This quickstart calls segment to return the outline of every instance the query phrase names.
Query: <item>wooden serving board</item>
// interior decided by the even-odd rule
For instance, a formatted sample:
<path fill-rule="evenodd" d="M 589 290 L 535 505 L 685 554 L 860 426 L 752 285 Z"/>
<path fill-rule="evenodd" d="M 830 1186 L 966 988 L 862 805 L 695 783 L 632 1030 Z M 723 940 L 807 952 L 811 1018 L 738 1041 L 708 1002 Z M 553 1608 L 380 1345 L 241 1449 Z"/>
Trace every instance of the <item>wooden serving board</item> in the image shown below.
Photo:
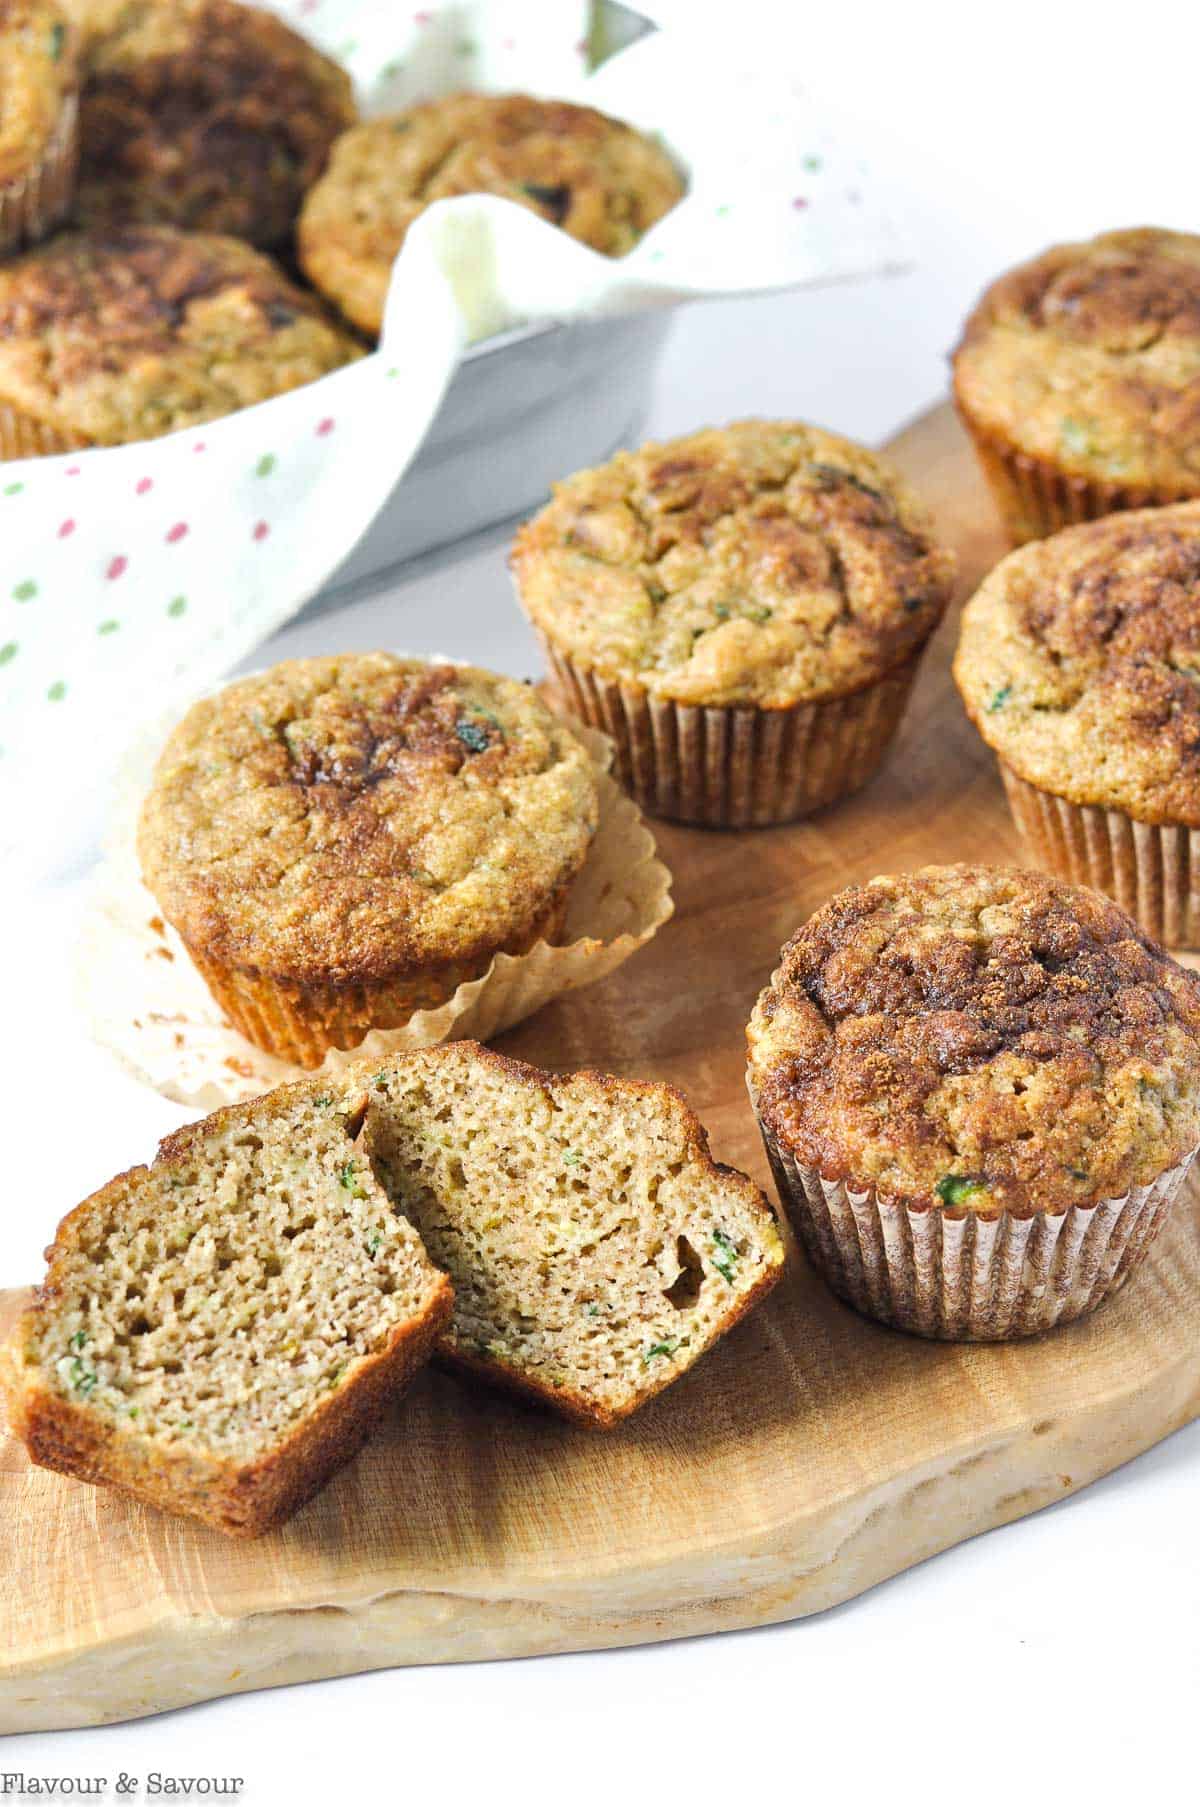
<path fill-rule="evenodd" d="M 795 1250 L 777 1294 L 693 1372 L 617 1434 L 591 1434 L 428 1371 L 361 1457 L 281 1533 L 247 1545 L 31 1467 L 11 1437 L 0 1444 L 0 1726 L 7 1730 L 68 1727 L 136 1716 L 218 1695 L 376 1667 L 616 1646 L 785 1620 L 836 1604 L 951 1544 L 1063 1498 L 1200 1414 L 1200 1211 L 1191 1193 L 1130 1287 L 1092 1320 L 1029 1343 L 990 1348 L 926 1344 L 863 1321 L 831 1297 Z M 834 890 L 880 871 L 957 858 L 999 861 L 1020 856 L 989 758 L 964 720 L 948 675 L 955 621 L 939 633 L 887 771 L 858 798 L 794 829 L 730 836 L 661 825 L 661 851 L 674 873 L 678 914 L 651 946 L 604 983 L 552 1006 L 503 1040 L 507 1049 L 549 1067 L 592 1065 L 677 1082 L 709 1127 L 715 1153 L 769 1182 L 743 1082 L 743 1025 L 787 935 Z M 941 408 L 901 436 L 892 451 L 930 499 L 963 559 L 964 592 L 1003 549 L 990 507 L 950 411 Z"/>

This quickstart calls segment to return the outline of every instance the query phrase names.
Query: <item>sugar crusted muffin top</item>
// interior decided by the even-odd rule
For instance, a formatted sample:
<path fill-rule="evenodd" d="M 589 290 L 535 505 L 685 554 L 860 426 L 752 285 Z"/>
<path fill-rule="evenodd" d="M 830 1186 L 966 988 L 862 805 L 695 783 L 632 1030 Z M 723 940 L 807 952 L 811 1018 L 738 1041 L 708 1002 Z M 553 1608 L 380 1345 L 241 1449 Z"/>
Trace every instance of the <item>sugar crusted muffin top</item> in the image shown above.
<path fill-rule="evenodd" d="M 290 235 L 304 193 L 320 174 L 333 139 L 358 117 L 348 74 L 271 12 L 231 0 L 121 0 L 88 7 L 89 43 L 81 113 L 82 149 L 76 218 L 89 228 L 155 222 L 235 236 L 263 246 L 277 245 Z"/>
<path fill-rule="evenodd" d="M 908 487 L 880 458 L 853 443 L 799 423 L 747 420 L 625 453 L 556 485 L 552 502 L 517 535 L 511 562 L 522 604 L 536 626 L 580 663 L 611 679 L 634 678 L 656 697 L 697 705 L 755 704 L 766 709 L 851 693 L 893 670 L 919 649 L 940 619 L 951 594 L 955 561 L 934 540 L 929 516 Z"/>
<path fill-rule="evenodd" d="M 364 332 L 378 333 L 392 264 L 414 219 L 433 201 L 453 196 L 484 192 L 515 201 L 601 253 L 615 257 L 625 254 L 683 196 L 683 179 L 664 149 L 631 127 L 591 108 L 517 94 L 497 96 L 462 92 L 421 103 L 400 114 L 363 123 L 338 139 L 325 174 L 306 200 L 298 227 L 299 255 L 306 272 Z"/>
<path fill-rule="evenodd" d="M 951 865 L 878 880 L 841 892 L 805 924 L 783 950 L 781 965 L 757 1002 L 748 1033 L 751 1089 L 767 1129 L 802 1162 L 824 1174 L 916 1206 L 975 1212 L 1058 1213 L 1150 1183 L 1200 1142 L 1200 983 L 1145 937 L 1118 907 L 1099 895 L 1032 872 Z"/>
<path fill-rule="evenodd" d="M 228 964 L 300 983 L 350 984 L 444 961 L 476 958 L 537 923 L 549 903 L 581 868 L 599 820 L 595 769 L 584 747 L 525 684 L 480 670 L 374 653 L 289 661 L 196 704 L 167 742 L 142 813 L 138 844 L 144 875 L 165 914 L 189 944 Z"/>
<path fill-rule="evenodd" d="M 0 188 L 22 179 L 38 163 L 59 126 L 64 108 L 78 86 L 78 35 L 63 10 L 51 0 L 0 0 Z"/>
<path fill-rule="evenodd" d="M 973 419 L 1031 457 L 1048 461 L 1067 474 L 1164 492 L 1181 499 L 1200 492 L 1200 236 L 1149 228 L 1109 232 L 1087 242 L 1058 246 L 1003 276 L 986 291 L 967 323 L 953 360 L 956 394 Z"/>
<path fill-rule="evenodd" d="M 1200 502 L 1114 515 L 1069 529 L 1011 553 L 990 573 L 964 611 L 953 671 L 969 715 L 982 737 L 1021 778 L 1078 804 L 1119 808 L 1140 821 L 1200 826 L 1200 506 Z"/>
<path fill-rule="evenodd" d="M 128 443 L 207 421 L 316 379 L 361 355 L 361 347 L 326 318 L 319 302 L 290 283 L 272 261 L 236 240 L 161 227 L 126 227 L 109 232 L 64 234 L 0 268 L 0 397 L 68 437 L 100 444 Z"/>

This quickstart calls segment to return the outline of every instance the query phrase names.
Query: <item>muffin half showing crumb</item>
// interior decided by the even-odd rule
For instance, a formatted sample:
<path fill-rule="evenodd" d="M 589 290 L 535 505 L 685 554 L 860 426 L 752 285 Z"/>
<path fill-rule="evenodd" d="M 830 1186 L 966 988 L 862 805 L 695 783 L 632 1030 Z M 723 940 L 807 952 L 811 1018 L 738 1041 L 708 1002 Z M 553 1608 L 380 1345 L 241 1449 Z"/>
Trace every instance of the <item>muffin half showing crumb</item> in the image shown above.
<path fill-rule="evenodd" d="M 983 739 L 995 752 L 1015 820 L 1033 859 L 1063 876 L 1109 893 L 1155 938 L 1177 947 L 1200 945 L 1200 501 L 1122 514 L 1073 528 L 1009 554 L 990 573 L 964 610 L 953 671 L 969 716 Z"/>
<path fill-rule="evenodd" d="M 857 790 L 877 771 L 903 713 L 923 649 L 950 599 L 955 567 L 919 501 L 885 462 L 860 446 L 799 423 L 750 420 L 625 453 L 557 484 L 551 503 L 518 532 L 511 561 L 520 601 L 541 639 L 559 696 L 572 713 L 615 738 L 619 776 L 643 809 L 705 826 L 743 828 L 791 821 Z"/>
<path fill-rule="evenodd" d="M 435 200 L 470 194 L 490 194 L 514 201 L 606 256 L 621 257 L 683 197 L 683 178 L 663 148 L 633 128 L 590 108 L 525 96 L 460 93 L 421 103 L 396 116 L 369 120 L 345 133 L 334 146 L 327 171 L 306 198 L 297 228 L 298 253 L 305 272 L 355 326 L 372 335 L 380 331 L 393 262 L 414 219 Z"/>
<path fill-rule="evenodd" d="M 74 193 L 78 148 L 79 35 L 66 12 L 53 0 L 0 0 L 0 255 L 45 236 L 69 210 Z"/>
<path fill-rule="evenodd" d="M 426 1258 L 415 1230 L 393 1211 L 350 1141 L 359 1124 L 302 1084 L 217 1114 L 168 1138 L 155 1162 L 112 1181 L 65 1218 L 49 1251 L 47 1276 L 13 1333 L 5 1358 L 10 1423 L 37 1464 L 90 1482 L 117 1487 L 154 1506 L 192 1516 L 232 1536 L 254 1537 L 282 1523 L 354 1456 L 380 1415 L 427 1358 L 451 1308 L 451 1286 Z"/>
<path fill-rule="evenodd" d="M 583 866 L 599 821 L 598 779 L 588 751 L 525 684 L 480 670 L 377 653 L 292 661 L 236 683 L 194 706 L 167 742 L 142 813 L 138 844 L 145 880 L 230 1022 L 255 1045 L 302 1066 L 317 1066 L 329 1048 L 354 1048 L 372 1028 L 397 1027 L 485 973 L 498 953 L 520 954 L 563 933 L 571 887 Z"/>
<path fill-rule="evenodd" d="M 1200 494 L 1200 236 L 1152 228 L 1106 232 L 1093 240 L 1056 246 L 1000 278 L 986 291 L 968 321 L 953 357 L 954 397 L 1011 536 L 1017 544 L 1114 511 L 1174 503 Z"/>
<path fill-rule="evenodd" d="M 610 1428 L 684 1373 L 777 1282 L 784 1253 L 772 1213 L 758 1188 L 742 1173 L 713 1163 L 701 1124 L 673 1088 L 587 1072 L 556 1077 L 469 1043 L 456 1043 L 388 1061 L 366 1078 L 364 1148 L 395 1207 L 417 1227 L 430 1256 L 453 1280 L 456 1310 L 437 1351 L 454 1365 L 595 1427 Z M 356 1108 L 361 1095 L 353 1075 L 341 1080 L 346 1108 Z"/>
<path fill-rule="evenodd" d="M 269 10 L 228 0 L 123 0 L 118 6 L 83 0 L 82 14 L 90 26 L 81 110 L 81 161 L 75 216 L 87 228 L 108 229 L 127 224 L 161 224 L 236 237 L 267 249 L 289 241 L 303 195 L 321 173 L 332 141 L 358 117 L 349 75 Z"/>
<path fill-rule="evenodd" d="M 816 1267 L 838 1294 L 868 1316 L 927 1337 L 1003 1341 L 1083 1317 L 1122 1286 L 1144 1257 L 1180 1191 L 1200 1140 L 1200 982 L 1177 965 L 1108 899 L 1037 873 L 952 865 L 876 880 L 840 893 L 798 930 L 756 1006 L 748 1031 L 750 1090 L 781 1197 Z"/>
<path fill-rule="evenodd" d="M 290 283 L 271 260 L 233 239 L 181 232 L 169 227 L 132 227 L 101 234 L 67 233 L 0 268 L 0 458 L 14 458 L 141 441 L 201 424 L 315 380 L 361 355 L 361 347 L 327 319 L 319 302 Z"/>

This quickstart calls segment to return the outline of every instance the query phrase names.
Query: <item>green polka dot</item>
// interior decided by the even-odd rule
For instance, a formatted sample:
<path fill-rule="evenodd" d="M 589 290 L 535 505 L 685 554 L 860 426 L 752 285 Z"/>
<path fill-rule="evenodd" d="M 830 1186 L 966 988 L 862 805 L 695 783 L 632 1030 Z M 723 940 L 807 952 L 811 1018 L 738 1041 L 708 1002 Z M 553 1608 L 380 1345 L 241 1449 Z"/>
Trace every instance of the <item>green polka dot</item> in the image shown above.
<path fill-rule="evenodd" d="M 66 694 L 67 687 L 64 681 L 58 680 L 49 687 L 46 694 L 48 700 L 56 702 L 62 700 Z"/>
<path fill-rule="evenodd" d="M 97 631 L 99 635 L 108 635 L 118 631 L 120 624 L 117 619 L 108 619 L 98 624 Z"/>
<path fill-rule="evenodd" d="M 24 488 L 24 483 L 19 481 L 11 483 L 5 487 L 3 492 L 5 496 L 12 496 L 21 493 Z"/>
<path fill-rule="evenodd" d="M 463 57 L 468 57 L 475 54 L 477 47 L 476 43 L 467 37 L 458 41 L 455 46 L 456 54 Z"/>
<path fill-rule="evenodd" d="M 37 583 L 31 579 L 26 579 L 15 586 L 12 592 L 13 598 L 18 601 L 28 601 L 37 595 L 38 591 Z"/>
<path fill-rule="evenodd" d="M 394 379 L 400 375 L 399 367 L 393 366 L 387 370 L 386 375 L 388 379 Z"/>
<path fill-rule="evenodd" d="M 808 171 L 815 172 L 821 169 L 822 165 L 822 159 L 819 155 L 813 154 L 808 154 L 802 159 L 803 167 Z"/>
<path fill-rule="evenodd" d="M 715 209 L 716 217 L 721 218 L 727 217 L 731 210 L 729 204 L 722 204 Z"/>
<path fill-rule="evenodd" d="M 256 475 L 261 478 L 269 476 L 276 466 L 277 460 L 274 454 L 266 453 L 261 457 L 256 466 Z"/>
<path fill-rule="evenodd" d="M 394 60 L 384 65 L 382 72 L 385 79 L 390 80 L 394 80 L 402 71 L 404 67 L 403 61 Z"/>
<path fill-rule="evenodd" d="M 186 596 L 178 595 L 171 600 L 167 606 L 166 612 L 169 617 L 177 619 L 185 613 L 187 605 Z"/>
<path fill-rule="evenodd" d="M 14 659 L 18 651 L 18 642 L 10 641 L 0 646 L 0 666 L 6 665 Z"/>
<path fill-rule="evenodd" d="M 650 253 L 649 261 L 656 264 L 662 262 L 665 254 L 661 249 L 657 249 Z"/>
<path fill-rule="evenodd" d="M 358 47 L 358 41 L 352 37 L 342 43 L 335 54 L 343 61 L 353 56 Z"/>

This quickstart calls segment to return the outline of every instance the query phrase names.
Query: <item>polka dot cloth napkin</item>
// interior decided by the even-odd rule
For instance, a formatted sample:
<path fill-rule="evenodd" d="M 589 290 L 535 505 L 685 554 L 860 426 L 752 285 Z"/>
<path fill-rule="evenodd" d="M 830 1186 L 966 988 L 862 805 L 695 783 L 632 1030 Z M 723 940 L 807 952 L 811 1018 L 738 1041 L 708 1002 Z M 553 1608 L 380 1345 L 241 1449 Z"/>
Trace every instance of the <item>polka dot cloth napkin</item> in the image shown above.
<path fill-rule="evenodd" d="M 617 55 L 590 77 L 582 75 L 581 9 L 562 0 L 432 7 L 411 14 L 367 0 L 302 0 L 280 9 L 350 64 L 369 112 L 454 86 L 521 87 L 586 100 L 661 136 L 689 175 L 687 198 L 622 261 L 599 256 L 524 209 L 499 199 L 468 197 L 440 202 L 417 221 L 396 264 L 379 351 L 313 385 L 205 426 L 144 444 L 0 465 L 0 847 L 11 882 L 59 874 L 91 854 L 103 830 L 114 774 L 141 721 L 183 708 L 283 624 L 330 577 L 371 522 L 419 447 L 465 345 L 519 321 L 615 313 L 712 294 L 829 282 L 897 267 L 901 248 L 866 171 L 830 134 L 814 101 L 775 71 L 742 72 L 682 31 L 661 31 Z"/>

